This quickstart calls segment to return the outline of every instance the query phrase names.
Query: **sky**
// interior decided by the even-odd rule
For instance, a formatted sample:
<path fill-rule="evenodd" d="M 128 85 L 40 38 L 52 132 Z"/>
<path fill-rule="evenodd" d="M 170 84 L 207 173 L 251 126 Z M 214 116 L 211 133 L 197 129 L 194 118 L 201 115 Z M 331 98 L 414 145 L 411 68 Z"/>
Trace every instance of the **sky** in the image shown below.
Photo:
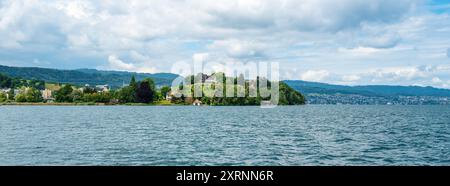
<path fill-rule="evenodd" d="M 180 62 L 190 63 L 200 56 L 206 61 L 267 62 L 279 62 L 281 79 L 301 80 L 349 85 L 408 85 L 431 86 L 450 89 L 450 0 L 262 0 L 102 0 L 95 1 L 75 0 L 71 1 L 45 0 L 0 0 L 0 65 L 68 69 L 89 68 L 153 73 L 170 71 L 173 65 Z"/>

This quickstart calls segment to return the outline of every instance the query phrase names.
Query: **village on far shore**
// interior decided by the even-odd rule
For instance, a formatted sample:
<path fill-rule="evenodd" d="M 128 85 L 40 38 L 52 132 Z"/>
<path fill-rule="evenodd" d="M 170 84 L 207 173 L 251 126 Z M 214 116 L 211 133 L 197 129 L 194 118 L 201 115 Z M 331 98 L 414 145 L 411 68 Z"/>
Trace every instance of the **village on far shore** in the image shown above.
<path fill-rule="evenodd" d="M 53 104 L 57 103 L 55 97 L 55 93 L 61 89 L 66 84 L 45 83 L 45 89 L 39 90 L 42 103 L 46 103 Z M 100 85 L 95 85 L 93 86 L 89 84 L 85 84 L 84 86 L 72 86 L 74 92 L 78 92 L 83 93 L 87 90 L 92 93 L 93 90 L 97 94 L 108 94 L 116 90 L 112 90 L 108 84 Z M 5 102 L 9 100 L 11 103 L 15 103 L 17 97 L 15 96 L 26 93 L 28 91 L 30 91 L 31 87 L 22 87 L 20 88 L 0 88 L 0 93 L 6 96 Z M 168 92 L 163 96 L 164 100 L 159 100 L 162 105 L 171 105 L 170 101 L 173 100 L 174 95 L 170 92 Z M 192 105 L 197 106 L 201 106 L 202 102 L 196 98 L 192 103 Z M 119 103 L 119 100 L 113 99 L 110 104 Z M 122 88 L 128 86 L 128 84 L 124 84 Z M 1 103 L 3 101 L 0 101 L 0 105 Z M 158 87 L 161 88 L 163 87 Z"/>
<path fill-rule="evenodd" d="M 53 96 L 54 92 L 58 91 L 62 85 L 46 83 L 45 88 L 44 90 L 39 90 L 41 94 L 42 99 L 43 102 L 47 102 L 50 103 L 55 101 L 55 99 Z M 12 96 L 16 97 L 14 96 L 24 93 L 24 91 L 29 91 L 30 87 L 25 87 L 21 88 L 4 88 L 0 89 L 0 93 L 4 93 L 6 95 L 6 99 L 10 99 L 11 94 L 9 93 L 13 92 Z M 73 87 L 79 91 L 84 92 L 84 90 L 91 88 L 95 90 L 95 91 L 99 93 L 108 92 L 110 91 L 110 88 L 108 84 L 102 85 L 98 85 L 92 86 L 86 83 L 84 87 L 78 87 L 80 88 Z"/>

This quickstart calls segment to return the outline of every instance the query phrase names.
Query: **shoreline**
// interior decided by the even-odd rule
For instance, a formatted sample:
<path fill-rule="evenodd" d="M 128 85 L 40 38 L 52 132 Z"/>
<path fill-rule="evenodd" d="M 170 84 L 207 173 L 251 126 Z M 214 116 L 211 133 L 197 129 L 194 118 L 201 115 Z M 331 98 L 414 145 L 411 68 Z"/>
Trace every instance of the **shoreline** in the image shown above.
<path fill-rule="evenodd" d="M 151 104 L 135 103 L 115 104 L 95 103 L 23 103 L 11 102 L 9 103 L 0 103 L 0 106 L 183 106 L 185 105 L 173 104 L 163 104 L 155 103 Z"/>
<path fill-rule="evenodd" d="M 55 103 L 40 103 L 42 102 L 34 103 L 28 103 L 8 102 L 2 102 L 4 103 L 0 103 L 0 107 L 3 106 L 182 106 L 205 107 L 217 107 L 240 106 L 262 106 L 260 105 L 204 105 L 196 106 L 188 104 L 158 103 L 152 103 L 148 104 L 142 103 L 119 103 L 115 104 L 107 103 Z M 393 105 L 373 104 L 304 104 L 300 105 L 276 105 L 279 106 L 296 106 L 317 105 L 340 106 L 396 106 L 448 106 L 450 105 L 432 104 L 427 104 L 419 105 L 415 104 L 405 105 Z"/>
<path fill-rule="evenodd" d="M 203 107 L 214 107 L 245 106 L 243 107 L 250 106 L 248 107 L 257 106 L 262 106 L 260 105 L 204 105 L 196 106 L 189 104 L 178 104 L 162 102 L 150 103 L 151 104 L 139 103 L 125 103 L 121 104 L 117 103 L 118 104 L 104 103 L 54 103 L 56 102 L 50 103 L 44 103 L 40 102 L 36 103 L 28 103 L 8 102 L 3 102 L 5 103 L 0 103 L 0 107 L 3 106 L 169 106 L 182 106 Z M 310 105 L 308 104 L 304 104 L 300 105 L 277 105 L 280 106 L 301 106 Z"/>

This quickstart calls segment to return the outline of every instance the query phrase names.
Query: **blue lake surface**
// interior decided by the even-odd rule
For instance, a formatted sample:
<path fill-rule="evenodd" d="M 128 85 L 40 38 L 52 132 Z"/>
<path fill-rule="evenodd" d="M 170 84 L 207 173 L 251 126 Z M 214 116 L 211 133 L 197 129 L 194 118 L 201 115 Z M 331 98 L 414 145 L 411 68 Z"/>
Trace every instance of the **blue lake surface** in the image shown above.
<path fill-rule="evenodd" d="M 307 106 L 281 106 L 274 109 L 262 109 L 258 107 L 213 107 L 169 106 L 165 107 L 153 106 L 148 107 L 120 106 L 0 106 L 0 165 L 450 165 L 450 106 L 381 106 L 309 105 Z"/>

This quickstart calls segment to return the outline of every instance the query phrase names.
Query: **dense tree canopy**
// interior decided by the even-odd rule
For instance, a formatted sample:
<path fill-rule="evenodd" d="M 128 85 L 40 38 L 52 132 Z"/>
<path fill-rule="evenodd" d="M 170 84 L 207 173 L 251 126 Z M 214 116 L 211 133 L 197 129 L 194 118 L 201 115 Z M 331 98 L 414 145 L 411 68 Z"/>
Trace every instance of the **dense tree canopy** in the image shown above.
<path fill-rule="evenodd" d="M 135 88 L 134 88 L 130 86 L 125 86 L 127 87 L 123 87 L 118 93 L 118 98 L 121 103 L 132 103 L 136 101 L 136 95 Z"/>
<path fill-rule="evenodd" d="M 35 88 L 39 90 L 43 90 L 45 87 L 45 83 L 44 81 L 36 80 L 27 80 L 19 78 L 12 78 L 8 76 L 1 74 L 0 75 L 0 88 L 16 88 L 27 87 L 31 87 Z"/>
<path fill-rule="evenodd" d="M 155 86 L 153 80 L 149 79 L 146 79 L 138 83 L 138 85 L 136 89 L 136 102 L 141 103 L 148 103 L 153 102 L 155 94 Z"/>
<path fill-rule="evenodd" d="M 0 93 L 0 102 L 4 102 L 7 101 L 7 95 L 5 93 L 1 92 Z"/>
<path fill-rule="evenodd" d="M 13 86 L 12 81 L 13 80 L 9 77 L 5 75 L 1 74 L 0 75 L 0 88 L 11 88 Z"/>
<path fill-rule="evenodd" d="M 111 93 L 109 92 L 97 92 L 95 93 L 85 93 L 82 97 L 82 101 L 85 102 L 105 103 L 109 103 L 112 99 L 113 97 Z"/>
<path fill-rule="evenodd" d="M 191 91 L 191 96 L 174 97 L 170 100 L 175 104 L 190 104 L 197 99 L 207 105 L 260 105 L 263 100 L 268 100 L 271 98 L 260 95 L 260 90 L 257 90 L 255 95 L 251 95 L 261 81 L 266 81 L 269 89 L 271 86 L 271 82 L 263 78 L 259 78 L 255 81 L 245 80 L 242 75 L 231 79 L 234 83 L 234 96 L 230 97 L 226 95 L 226 78 L 223 78 L 223 82 L 218 82 L 224 73 L 215 73 L 210 76 L 203 74 L 198 74 L 195 76 L 187 76 L 186 82 L 194 82 L 194 80 L 201 80 L 204 84 L 185 85 L 179 84 L 180 89 L 186 88 Z M 139 81 L 133 76 L 128 86 L 125 86 L 118 90 L 102 91 L 97 91 L 95 88 L 87 87 L 76 88 L 69 84 L 63 85 L 59 90 L 52 92 L 56 102 L 74 102 L 78 103 L 82 102 L 91 103 L 144 103 L 146 104 L 164 100 L 166 96 L 171 92 L 172 88 L 167 86 L 162 87 L 158 90 L 156 89 L 155 82 L 149 78 Z M 41 81 L 17 79 L 0 74 L 0 86 L 9 88 L 22 85 L 18 95 L 14 95 L 14 90 L 8 91 L 8 96 L 4 93 L 0 94 L 0 102 L 6 101 L 6 97 L 13 99 L 17 102 L 38 102 L 43 101 L 39 88 L 44 89 L 45 83 Z M 305 103 L 305 99 L 303 95 L 293 89 L 283 82 L 280 82 L 279 97 L 279 105 L 296 105 Z M 201 88 L 203 97 L 194 97 L 193 93 L 194 85 Z M 239 91 L 244 91 L 244 97 L 239 97 L 235 94 Z M 218 91 L 221 87 L 223 91 L 221 95 Z"/>
<path fill-rule="evenodd" d="M 171 90 L 171 88 L 167 86 L 163 86 L 160 91 L 162 96 L 163 96 L 163 98 L 169 94 Z"/>
<path fill-rule="evenodd" d="M 203 104 L 210 105 L 260 105 L 263 100 L 270 100 L 271 97 L 262 96 L 259 88 L 259 84 L 264 81 L 266 82 L 268 88 L 270 89 L 272 83 L 265 78 L 257 77 L 257 80 L 245 80 L 243 75 L 239 75 L 238 77 L 227 77 L 225 78 L 223 73 L 216 73 L 209 76 L 202 74 L 198 74 L 195 76 L 188 76 L 185 80 L 192 83 L 195 82 L 194 79 L 203 81 L 207 78 L 215 76 L 217 81 L 211 84 L 206 83 L 202 85 L 198 84 L 185 85 L 187 89 L 191 88 L 191 95 L 187 97 L 177 98 L 173 98 L 171 102 L 179 104 L 181 103 L 190 104 L 196 99 L 200 100 Z M 305 104 L 306 101 L 304 96 L 300 93 L 296 91 L 283 82 L 279 82 L 279 94 L 274 96 L 279 96 L 279 105 L 298 105 Z M 234 94 L 230 96 L 226 93 L 227 88 L 226 79 L 231 79 L 231 82 L 234 82 Z M 194 86 L 200 86 L 202 91 L 202 97 L 195 97 L 194 92 Z M 216 89 L 216 86 L 223 86 L 222 96 L 210 96 L 213 95 L 218 95 L 215 93 L 221 89 Z M 245 92 L 243 97 L 237 96 L 237 92 L 241 91 Z M 256 90 L 256 96 L 251 94 L 251 90 Z M 223 82 L 216 82 L 223 77 Z M 215 92 L 210 92 L 211 90 L 207 87 L 211 87 Z M 184 90 L 181 84 L 179 90 Z M 238 84 L 243 82 L 245 84 Z M 218 78 L 217 76 L 222 76 Z"/>
<path fill-rule="evenodd" d="M 72 93 L 74 89 L 73 89 L 72 85 L 67 84 L 69 85 L 64 85 L 61 89 L 55 92 L 55 100 L 58 102 L 74 102 Z"/>
<path fill-rule="evenodd" d="M 20 93 L 16 95 L 15 99 L 17 103 L 18 102 L 40 102 L 43 100 L 41 95 L 40 91 L 34 88 L 28 88 L 24 87 L 20 89 Z"/>

